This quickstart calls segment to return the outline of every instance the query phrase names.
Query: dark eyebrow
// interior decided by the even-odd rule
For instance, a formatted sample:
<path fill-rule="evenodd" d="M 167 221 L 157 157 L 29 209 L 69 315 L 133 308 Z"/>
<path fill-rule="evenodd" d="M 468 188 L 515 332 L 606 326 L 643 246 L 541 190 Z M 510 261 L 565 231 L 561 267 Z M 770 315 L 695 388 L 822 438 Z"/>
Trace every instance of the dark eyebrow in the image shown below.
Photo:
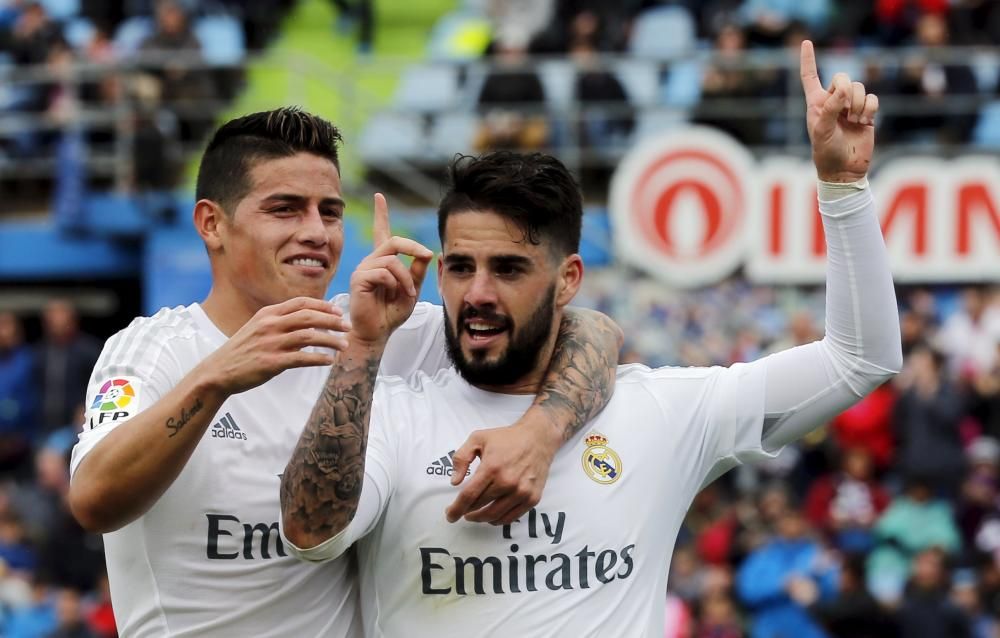
<path fill-rule="evenodd" d="M 283 193 L 278 193 L 267 196 L 262 203 L 286 203 L 300 205 L 304 203 L 308 198 L 300 195 Z M 321 206 L 336 206 L 342 208 L 346 206 L 344 200 L 338 197 L 326 197 L 321 202 Z"/>
<path fill-rule="evenodd" d="M 464 263 L 472 261 L 471 257 L 467 255 L 451 253 L 443 257 L 444 264 Z"/>
<path fill-rule="evenodd" d="M 491 266 L 496 267 L 501 265 L 506 266 L 518 266 L 526 269 L 530 267 L 533 263 L 531 259 L 522 255 L 498 255 L 490 258 Z"/>

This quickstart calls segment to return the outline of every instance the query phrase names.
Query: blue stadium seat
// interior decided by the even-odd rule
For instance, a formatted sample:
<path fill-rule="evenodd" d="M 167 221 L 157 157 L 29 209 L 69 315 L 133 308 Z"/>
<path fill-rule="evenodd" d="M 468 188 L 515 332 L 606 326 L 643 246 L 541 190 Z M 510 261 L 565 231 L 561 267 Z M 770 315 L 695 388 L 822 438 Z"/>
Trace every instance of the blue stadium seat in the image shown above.
<path fill-rule="evenodd" d="M 980 110 L 978 119 L 972 135 L 974 145 L 983 148 L 1000 149 L 1000 101 L 993 101 L 984 105 Z"/>
<path fill-rule="evenodd" d="M 703 68 L 697 60 L 691 59 L 674 63 L 670 68 L 663 83 L 662 92 L 662 101 L 669 106 L 688 108 L 695 106 L 701 100 L 701 89 L 703 77 Z"/>
<path fill-rule="evenodd" d="M 395 93 L 394 103 L 400 110 L 425 113 L 431 113 L 451 109 L 458 100 L 458 69 L 452 64 L 411 65 L 405 69 Z"/>
<path fill-rule="evenodd" d="M 687 122 L 687 114 L 683 111 L 672 109 L 652 109 L 641 112 L 638 116 L 633 136 L 635 143 L 640 143 L 647 138 L 657 134 L 684 126 Z"/>
<path fill-rule="evenodd" d="M 997 87 L 998 73 L 1000 73 L 1000 58 L 995 53 L 987 51 L 972 53 L 970 60 L 971 67 L 976 77 L 978 90 L 982 93 L 991 95 L 995 92 Z"/>
<path fill-rule="evenodd" d="M 388 112 L 374 115 L 364 127 L 358 143 L 359 153 L 367 163 L 387 162 L 424 157 L 425 151 L 425 139 L 421 117 L 416 115 Z"/>
<path fill-rule="evenodd" d="M 430 152 L 434 157 L 447 162 L 457 153 L 471 153 L 473 149 L 473 143 L 478 124 L 478 117 L 471 113 L 453 113 L 443 114 L 436 118 L 431 128 L 427 145 Z"/>
<path fill-rule="evenodd" d="M 635 57 L 666 60 L 680 56 L 694 50 L 697 44 L 695 23 L 689 12 L 681 7 L 668 6 L 650 9 L 643 12 L 636 18 L 628 49 Z"/>
<path fill-rule="evenodd" d="M 574 91 L 576 72 L 572 64 L 566 60 L 547 60 L 538 64 L 536 68 L 540 80 L 542 84 L 546 101 L 550 106 L 560 109 L 564 109 L 570 107 L 574 99 Z"/>
<path fill-rule="evenodd" d="M 843 53 L 832 52 L 828 55 L 824 52 L 818 63 L 818 69 L 820 80 L 824 86 L 828 86 L 834 74 L 841 72 L 848 74 L 852 79 L 862 81 L 865 76 L 865 67 L 863 57 L 851 52 Z M 796 78 L 795 82 L 797 86 L 800 81 Z"/>
<path fill-rule="evenodd" d="M 115 49 L 119 55 L 128 55 L 136 53 L 145 39 L 154 33 L 154 22 L 152 18 L 145 16 L 135 16 L 126 19 L 119 25 L 114 35 L 113 42 Z"/>
<path fill-rule="evenodd" d="M 39 2 L 51 18 L 57 21 L 65 21 L 78 15 L 81 9 L 80 4 L 80 0 L 40 0 Z"/>
<path fill-rule="evenodd" d="M 646 60 L 626 60 L 619 63 L 615 70 L 616 76 L 623 86 L 631 104 L 638 106 L 647 106 L 656 104 L 658 100 L 659 78 L 659 69 L 656 63 Z"/>
<path fill-rule="evenodd" d="M 96 32 L 96 28 L 91 21 L 86 18 L 77 16 L 65 22 L 63 29 L 63 34 L 67 41 L 74 49 L 81 50 L 85 48 L 92 40 Z"/>
<path fill-rule="evenodd" d="M 194 33 L 202 48 L 202 56 L 209 64 L 228 65 L 236 65 L 243 61 L 246 55 L 246 50 L 243 27 L 237 19 L 227 14 L 216 14 L 199 18 L 194 25 Z"/>

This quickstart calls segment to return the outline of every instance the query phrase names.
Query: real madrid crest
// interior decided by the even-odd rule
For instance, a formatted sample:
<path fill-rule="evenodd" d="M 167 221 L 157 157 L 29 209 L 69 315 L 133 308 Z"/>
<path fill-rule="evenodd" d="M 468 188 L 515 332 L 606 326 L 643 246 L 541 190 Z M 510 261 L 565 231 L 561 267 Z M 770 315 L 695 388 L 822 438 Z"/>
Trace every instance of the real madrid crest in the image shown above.
<path fill-rule="evenodd" d="M 584 470 L 587 476 L 596 482 L 603 484 L 611 484 L 618 480 L 622 472 L 622 462 L 617 453 L 608 446 L 608 438 L 598 433 L 590 433 L 585 440 L 586 449 L 583 454 L 582 461 Z"/>

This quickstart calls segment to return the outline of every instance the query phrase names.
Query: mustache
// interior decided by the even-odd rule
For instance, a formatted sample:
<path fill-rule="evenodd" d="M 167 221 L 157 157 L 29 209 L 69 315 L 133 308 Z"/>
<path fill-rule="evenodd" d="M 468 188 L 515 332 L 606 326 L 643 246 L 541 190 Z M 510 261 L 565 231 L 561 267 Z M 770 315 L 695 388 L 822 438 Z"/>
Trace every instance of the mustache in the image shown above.
<path fill-rule="evenodd" d="M 460 330 L 465 330 L 466 320 L 473 319 L 480 319 L 497 325 L 504 328 L 508 328 L 513 324 L 508 316 L 498 313 L 491 306 L 476 307 L 467 305 L 460 311 L 457 322 Z"/>

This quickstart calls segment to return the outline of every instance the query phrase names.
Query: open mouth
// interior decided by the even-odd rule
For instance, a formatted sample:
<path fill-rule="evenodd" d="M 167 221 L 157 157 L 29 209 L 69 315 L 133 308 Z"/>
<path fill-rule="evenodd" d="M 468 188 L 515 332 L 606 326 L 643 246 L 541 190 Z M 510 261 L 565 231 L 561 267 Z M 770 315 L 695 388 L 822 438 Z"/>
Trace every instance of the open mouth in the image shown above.
<path fill-rule="evenodd" d="M 507 331 L 509 324 L 505 321 L 487 321 L 480 318 L 474 318 L 466 321 L 464 325 L 464 329 L 472 342 L 487 342 Z"/>

